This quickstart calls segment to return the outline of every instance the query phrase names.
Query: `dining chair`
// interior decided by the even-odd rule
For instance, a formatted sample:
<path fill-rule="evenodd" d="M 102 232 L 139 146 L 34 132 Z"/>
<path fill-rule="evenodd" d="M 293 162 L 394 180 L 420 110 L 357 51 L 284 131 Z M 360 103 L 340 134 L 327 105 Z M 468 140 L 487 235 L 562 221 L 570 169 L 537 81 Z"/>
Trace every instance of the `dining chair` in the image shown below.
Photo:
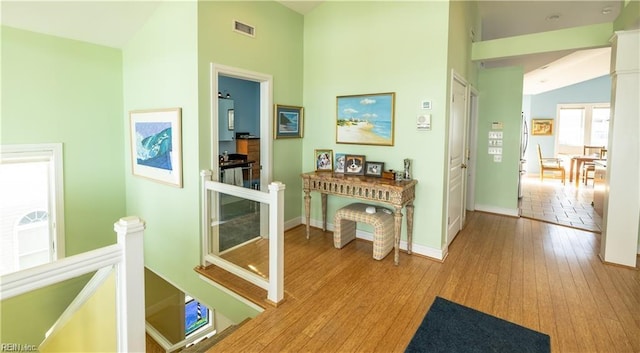
<path fill-rule="evenodd" d="M 591 146 L 585 145 L 583 148 L 583 155 L 596 157 L 601 160 L 605 158 L 606 154 L 606 150 L 604 146 Z M 595 163 L 591 162 L 585 162 L 582 167 L 583 182 L 586 186 L 589 179 L 593 180 L 595 172 Z"/>
<path fill-rule="evenodd" d="M 565 169 L 562 164 L 562 160 L 558 158 L 546 158 L 542 157 L 542 153 L 540 145 L 538 143 L 537 148 L 540 170 L 540 180 L 543 181 L 544 179 L 544 173 L 547 171 L 556 172 L 560 172 L 562 184 L 565 185 Z"/>

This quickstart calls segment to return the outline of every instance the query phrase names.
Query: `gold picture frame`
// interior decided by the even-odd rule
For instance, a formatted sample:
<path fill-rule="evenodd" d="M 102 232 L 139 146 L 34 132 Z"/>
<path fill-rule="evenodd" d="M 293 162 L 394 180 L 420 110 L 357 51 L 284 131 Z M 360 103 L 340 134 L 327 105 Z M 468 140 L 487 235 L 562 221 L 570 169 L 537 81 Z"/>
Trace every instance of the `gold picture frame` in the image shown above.
<path fill-rule="evenodd" d="M 552 135 L 553 133 L 553 119 L 532 119 L 532 135 Z"/>
<path fill-rule="evenodd" d="M 368 94 L 360 95 L 338 96 L 336 104 L 336 143 L 390 146 L 394 146 L 394 122 L 395 92 Z"/>

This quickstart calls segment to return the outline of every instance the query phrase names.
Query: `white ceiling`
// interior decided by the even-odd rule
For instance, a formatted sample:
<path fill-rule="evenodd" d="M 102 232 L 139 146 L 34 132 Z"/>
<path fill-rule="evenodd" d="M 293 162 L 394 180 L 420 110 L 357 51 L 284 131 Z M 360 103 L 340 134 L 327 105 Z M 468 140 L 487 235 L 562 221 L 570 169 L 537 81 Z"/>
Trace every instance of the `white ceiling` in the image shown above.
<path fill-rule="evenodd" d="M 119 48 L 123 47 L 135 32 L 139 29 L 162 1 L 59 1 L 1 0 L 0 5 L 1 23 L 8 26 Z M 621 1 L 601 1 L 595 0 L 573 1 L 526 1 L 522 0 L 496 1 L 480 0 L 478 9 L 482 19 L 481 39 L 485 40 L 613 21 L 620 12 Z M 483 62 L 483 67 L 488 68 L 504 66 L 523 65 L 525 72 L 525 94 L 534 94 L 576 83 L 607 74 L 609 69 L 608 54 L 603 50 L 578 53 L 567 51 L 524 56 Z M 309 13 L 324 1 L 279 1 L 284 5 L 302 14 Z M 546 20 L 551 15 L 557 16 L 557 20 Z M 603 14 L 603 9 L 609 9 L 608 13 Z"/>

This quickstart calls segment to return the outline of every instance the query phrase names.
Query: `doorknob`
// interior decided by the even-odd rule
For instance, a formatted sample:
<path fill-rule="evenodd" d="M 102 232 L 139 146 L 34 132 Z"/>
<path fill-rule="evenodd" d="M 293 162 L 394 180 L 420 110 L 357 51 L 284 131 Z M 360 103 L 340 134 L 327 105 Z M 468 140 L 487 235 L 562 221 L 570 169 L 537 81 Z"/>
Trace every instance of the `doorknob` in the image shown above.
<path fill-rule="evenodd" d="M 466 169 L 467 167 L 467 165 L 463 163 L 462 162 L 461 167 L 462 169 Z"/>

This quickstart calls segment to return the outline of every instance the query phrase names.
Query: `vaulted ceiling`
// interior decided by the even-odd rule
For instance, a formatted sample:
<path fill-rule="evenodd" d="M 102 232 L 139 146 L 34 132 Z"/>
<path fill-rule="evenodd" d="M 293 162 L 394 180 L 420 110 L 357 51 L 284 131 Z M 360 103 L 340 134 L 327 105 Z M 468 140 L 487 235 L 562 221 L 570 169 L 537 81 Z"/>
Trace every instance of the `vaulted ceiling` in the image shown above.
<path fill-rule="evenodd" d="M 161 2 L 157 1 L 12 1 L 2 0 L 1 5 L 1 24 L 13 27 L 119 48 L 140 28 Z M 620 13 L 622 2 L 590 0 L 580 1 L 491 1 L 479 0 L 478 8 L 482 23 L 481 40 L 487 40 L 613 21 Z M 563 51 L 481 62 L 484 68 L 523 65 L 525 73 L 525 94 L 534 94 L 608 74 L 610 53 L 606 49 L 579 51 Z M 311 12 L 323 1 L 279 1 L 284 5 L 302 14 Z"/>

